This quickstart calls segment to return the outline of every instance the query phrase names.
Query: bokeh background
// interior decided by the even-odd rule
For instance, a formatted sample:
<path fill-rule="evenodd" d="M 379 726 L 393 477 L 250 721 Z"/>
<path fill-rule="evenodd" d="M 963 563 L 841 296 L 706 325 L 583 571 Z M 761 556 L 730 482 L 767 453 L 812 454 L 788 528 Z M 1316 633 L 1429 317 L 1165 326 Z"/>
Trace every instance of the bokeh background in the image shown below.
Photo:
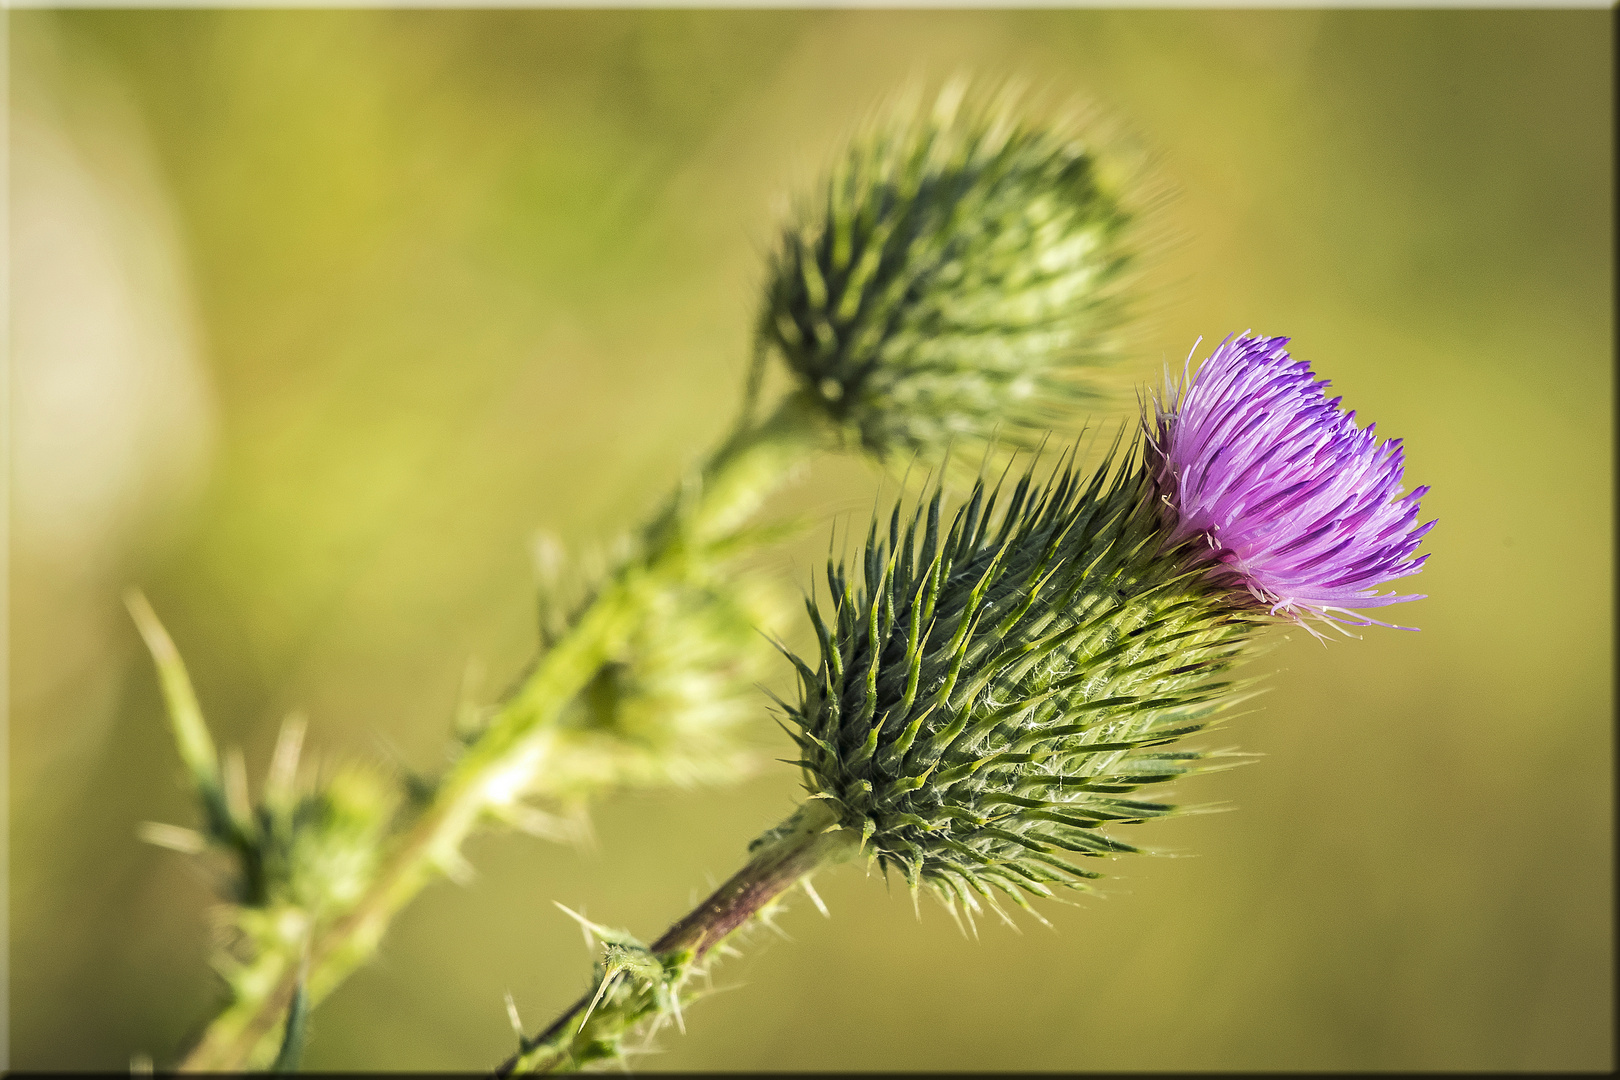
<path fill-rule="evenodd" d="M 205 965 L 210 881 L 191 861 L 136 841 L 137 822 L 192 820 L 150 672 L 117 595 L 139 582 L 171 626 L 222 742 L 242 744 L 258 776 L 282 716 L 304 711 L 320 752 L 439 764 L 463 669 L 476 658 L 498 688 L 534 646 L 530 538 L 543 526 L 581 545 L 623 531 L 722 430 L 737 400 L 756 288 L 781 195 L 812 179 L 848 127 L 903 79 L 972 69 L 1090 98 L 1175 196 L 1155 214 L 1140 331 L 1121 378 L 1138 381 L 1232 331 L 1283 333 L 1379 431 L 1407 439 L 1410 480 L 1433 485 L 1428 599 L 1399 611 L 1424 629 L 1323 646 L 1298 633 L 1269 656 L 1271 693 L 1227 735 L 1262 761 L 1184 785 L 1184 798 L 1229 800 L 1237 812 L 1160 824 L 1146 840 L 1197 857 L 1116 861 L 1103 898 L 1045 907 L 1056 928 L 964 939 L 943 912 L 847 868 L 820 881 L 831 921 L 803 903 L 718 979 L 747 988 L 699 1004 L 644 1069 L 1607 1069 L 1613 1066 L 1612 12 L 16 12 L 12 13 L 10 1061 L 18 1068 L 123 1068 L 137 1051 L 169 1061 L 217 992 Z M 484 1069 L 508 1052 L 507 990 L 532 1028 L 583 989 L 591 958 L 553 901 L 654 936 L 791 806 L 793 770 L 772 765 L 739 789 L 615 797 L 599 805 L 588 850 L 493 834 L 473 842 L 474 885 L 435 885 L 395 924 L 382 955 L 316 1013 L 308 1068 Z M 771 557 L 793 587 L 808 584 L 835 515 L 864 517 L 883 478 L 874 466 L 829 457 L 773 508 L 809 514 L 818 526 Z"/>

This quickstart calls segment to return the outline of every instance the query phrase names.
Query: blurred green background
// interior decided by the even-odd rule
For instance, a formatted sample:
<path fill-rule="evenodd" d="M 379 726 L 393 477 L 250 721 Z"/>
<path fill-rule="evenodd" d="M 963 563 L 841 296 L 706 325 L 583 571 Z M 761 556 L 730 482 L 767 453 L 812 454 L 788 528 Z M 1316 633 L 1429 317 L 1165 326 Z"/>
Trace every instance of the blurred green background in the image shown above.
<path fill-rule="evenodd" d="M 150 670 L 117 595 L 139 582 L 171 626 L 222 742 L 243 744 L 256 777 L 284 714 L 306 712 L 320 752 L 440 763 L 462 670 L 475 657 L 497 690 L 533 648 L 531 536 L 544 526 L 581 545 L 625 529 L 723 428 L 736 404 L 761 265 L 780 196 L 814 178 L 847 128 L 906 77 L 972 69 L 1090 98 L 1115 128 L 1151 151 L 1156 180 L 1176 196 L 1158 211 L 1131 381 L 1237 330 L 1283 333 L 1379 432 L 1407 439 L 1410 481 L 1434 485 L 1425 600 L 1398 613 L 1423 628 L 1323 646 L 1298 633 L 1267 657 L 1271 691 L 1225 738 L 1266 756 L 1250 768 L 1185 784 L 1184 799 L 1230 801 L 1238 812 L 1160 824 L 1141 839 L 1197 857 L 1116 861 L 1103 898 L 1044 907 L 1057 928 L 963 939 L 944 912 L 847 868 L 818 882 L 833 919 L 800 902 L 784 922 L 793 943 L 762 939 L 717 979 L 747 988 L 699 1004 L 642 1069 L 1607 1069 L 1612 1067 L 1612 12 L 274 12 L 12 13 L 11 1063 L 18 1068 L 121 1068 L 141 1050 L 167 1062 L 217 993 L 205 963 L 211 883 L 191 860 L 137 842 L 138 821 L 192 821 Z M 494 834 L 472 843 L 473 886 L 434 885 L 394 926 L 381 956 L 315 1014 L 308 1068 L 484 1069 L 508 1052 L 507 990 L 532 1028 L 579 993 L 591 959 L 554 900 L 650 938 L 741 860 L 744 844 L 791 807 L 794 772 L 771 765 L 741 789 L 607 799 L 587 851 Z M 772 558 L 793 586 L 807 585 L 835 514 L 864 518 L 884 477 L 863 463 L 829 459 L 774 506 L 819 523 Z"/>

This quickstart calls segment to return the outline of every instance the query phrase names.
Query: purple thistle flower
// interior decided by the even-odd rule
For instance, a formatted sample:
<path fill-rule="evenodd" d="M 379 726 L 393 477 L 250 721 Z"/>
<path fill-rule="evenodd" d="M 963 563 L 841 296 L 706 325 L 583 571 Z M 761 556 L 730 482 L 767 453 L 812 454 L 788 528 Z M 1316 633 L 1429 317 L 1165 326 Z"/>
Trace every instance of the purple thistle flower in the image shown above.
<path fill-rule="evenodd" d="M 1376 591 L 1381 584 L 1419 572 L 1428 555 L 1411 557 L 1434 521 L 1415 526 L 1424 486 L 1403 497 L 1404 456 L 1399 439 L 1378 441 L 1370 424 L 1364 431 L 1323 392 L 1328 380 L 1316 380 L 1307 363 L 1292 360 L 1285 348 L 1289 338 L 1228 337 L 1182 386 L 1167 384 L 1164 397 L 1156 401 L 1156 429 L 1150 435 L 1160 491 L 1174 515 L 1169 539 L 1172 544 L 1203 536 L 1199 557 L 1219 566 L 1221 577 L 1276 613 L 1305 624 L 1306 615 L 1334 624 L 1393 626 L 1350 611 L 1423 598 Z"/>

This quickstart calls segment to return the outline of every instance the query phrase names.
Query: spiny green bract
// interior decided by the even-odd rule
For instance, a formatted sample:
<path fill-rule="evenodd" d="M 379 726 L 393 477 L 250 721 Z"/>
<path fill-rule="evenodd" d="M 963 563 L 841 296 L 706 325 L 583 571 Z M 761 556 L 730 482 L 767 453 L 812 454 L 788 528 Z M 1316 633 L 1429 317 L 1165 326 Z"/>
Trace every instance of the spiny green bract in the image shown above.
<path fill-rule="evenodd" d="M 804 206 L 783 236 L 770 264 L 760 325 L 761 339 L 775 346 L 836 423 L 875 454 L 937 452 L 960 436 L 1026 444 L 1060 422 L 1071 404 L 1088 396 L 1077 370 L 1108 355 L 1117 318 L 1114 287 L 1128 259 L 1121 240 L 1129 216 L 1090 148 L 1062 131 L 1028 126 L 1013 117 L 1010 94 L 997 104 L 966 101 L 967 87 L 954 82 L 929 109 L 900 109 L 853 142 L 816 200 Z"/>
<path fill-rule="evenodd" d="M 973 910 L 997 888 L 1025 906 L 1025 892 L 1050 896 L 1050 883 L 1080 887 L 1094 873 L 1076 866 L 1077 858 L 1137 850 L 1104 834 L 1102 827 L 1164 815 L 1173 807 L 1129 797 L 1136 788 L 1213 767 L 1206 754 L 1155 749 L 1202 728 L 1233 700 L 1232 685 L 1215 679 L 1238 659 L 1261 619 L 1226 606 L 1176 550 L 1165 550 L 1151 485 L 1134 446 L 1121 455 L 1118 447 L 1088 479 L 1070 462 L 1042 486 L 1026 471 L 996 515 L 1000 486 L 988 493 L 982 481 L 943 530 L 939 492 L 903 527 L 898 505 L 882 540 L 875 521 L 855 577 L 830 562 L 831 619 L 808 604 L 820 641 L 819 666 L 796 659 L 803 687 L 799 705 L 789 708 L 811 797 L 828 800 L 881 864 Z"/>
<path fill-rule="evenodd" d="M 561 909 L 581 924 L 590 940 L 600 940 L 603 952 L 594 969 L 590 998 L 582 1018 L 576 1021 L 570 1012 L 562 1022 L 532 1040 L 524 1036 L 515 1006 L 511 1006 L 512 1020 L 520 1044 L 518 1054 L 497 1074 L 570 1072 L 599 1063 L 622 1060 L 633 1052 L 624 1044 L 645 1022 L 652 1021 L 649 1039 L 668 1022 L 684 1027 L 683 1006 L 704 997 L 708 989 L 694 986 L 691 977 L 707 972 L 707 961 L 697 961 L 689 951 L 660 957 L 627 931 L 601 926 L 558 904 Z"/>
<path fill-rule="evenodd" d="M 567 1068 L 623 1058 L 625 1040 L 642 1022 L 651 1018 L 680 1017 L 680 986 L 686 974 L 684 957 L 662 961 L 628 932 L 607 929 L 580 920 L 587 930 L 603 940 L 603 953 L 594 971 L 595 987 L 591 1005 L 576 1029 L 561 1033 L 556 1042 L 556 1065 Z"/>

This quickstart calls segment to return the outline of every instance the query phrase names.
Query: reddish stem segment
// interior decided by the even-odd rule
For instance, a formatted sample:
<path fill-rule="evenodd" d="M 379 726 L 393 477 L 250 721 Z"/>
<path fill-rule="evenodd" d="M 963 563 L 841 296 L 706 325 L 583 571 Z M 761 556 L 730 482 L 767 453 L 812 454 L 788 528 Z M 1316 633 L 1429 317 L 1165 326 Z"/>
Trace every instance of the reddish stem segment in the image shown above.
<path fill-rule="evenodd" d="M 661 936 L 649 949 L 661 961 L 681 955 L 684 968 L 697 963 L 783 893 L 820 868 L 845 860 L 857 847 L 856 835 L 836 828 L 834 813 L 818 801 L 802 806 L 792 818 L 757 842 L 752 860 Z M 521 1050 L 497 1069 L 495 1076 L 510 1076 L 523 1065 L 545 1073 L 568 1060 L 572 1038 L 566 1034 L 570 1027 L 578 1028 L 583 1014 L 597 997 L 594 987 L 538 1035 L 524 1040 Z M 548 1047 L 552 1049 L 548 1059 L 535 1060 L 534 1053 Z"/>

